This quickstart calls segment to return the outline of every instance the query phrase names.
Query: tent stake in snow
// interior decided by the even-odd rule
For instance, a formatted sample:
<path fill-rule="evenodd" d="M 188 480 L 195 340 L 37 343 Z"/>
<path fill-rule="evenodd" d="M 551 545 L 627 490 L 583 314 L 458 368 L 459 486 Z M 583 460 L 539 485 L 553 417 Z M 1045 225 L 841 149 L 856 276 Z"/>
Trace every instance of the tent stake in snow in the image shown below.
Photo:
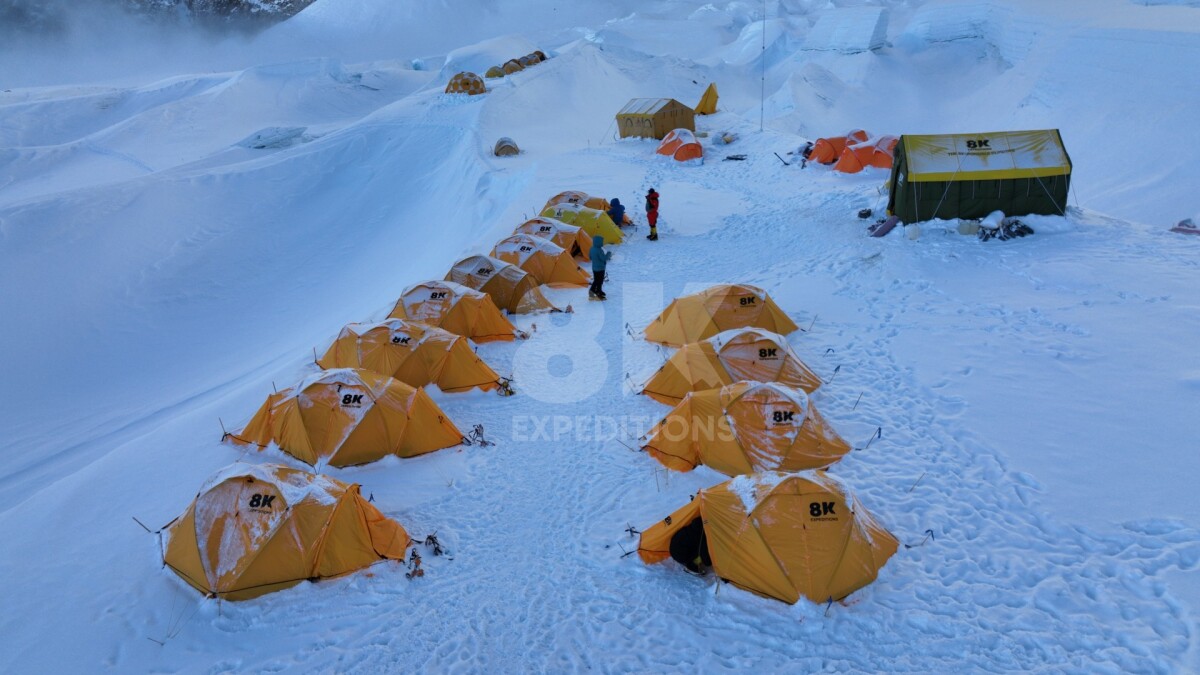
<path fill-rule="evenodd" d="M 855 450 L 866 450 L 876 438 L 881 438 L 882 432 L 882 427 L 877 427 L 877 430 L 862 448 L 855 448 Z"/>
<path fill-rule="evenodd" d="M 810 324 L 810 325 L 806 331 L 807 332 L 811 331 L 816 321 L 819 316 L 819 314 L 815 314 Z"/>
<path fill-rule="evenodd" d="M 931 538 L 936 541 L 933 530 L 929 529 L 925 530 L 926 535 L 918 544 L 905 544 L 905 548 L 908 549 L 924 546 L 927 541 L 929 541 Z"/>
<path fill-rule="evenodd" d="M 223 421 L 219 416 L 218 420 L 220 425 L 222 429 L 222 435 L 221 440 L 224 441 L 229 435 L 229 433 L 223 425 Z"/>
<path fill-rule="evenodd" d="M 841 364 L 837 365 L 830 378 L 823 383 L 827 384 L 827 385 L 831 383 L 835 379 L 836 375 L 840 372 Z"/>
<path fill-rule="evenodd" d="M 860 392 L 860 394 L 855 403 L 852 407 L 852 411 L 856 409 L 865 391 L 864 392 Z"/>
<path fill-rule="evenodd" d="M 131 516 L 132 519 L 148 533 L 154 533 L 138 519 L 135 517 Z"/>
<path fill-rule="evenodd" d="M 910 494 L 921 481 L 925 476 L 928 472 L 923 472 L 921 475 L 914 483 L 907 492 Z"/>

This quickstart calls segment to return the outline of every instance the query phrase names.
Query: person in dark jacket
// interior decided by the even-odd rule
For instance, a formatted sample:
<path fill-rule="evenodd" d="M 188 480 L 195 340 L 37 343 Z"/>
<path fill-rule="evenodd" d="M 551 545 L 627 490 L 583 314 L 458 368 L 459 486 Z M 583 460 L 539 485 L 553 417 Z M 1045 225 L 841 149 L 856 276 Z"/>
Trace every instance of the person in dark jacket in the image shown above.
<path fill-rule="evenodd" d="M 695 518 L 692 522 L 677 531 L 670 540 L 669 548 L 670 556 L 694 574 L 706 574 L 712 563 L 707 544 L 706 536 L 701 518 Z"/>
<path fill-rule="evenodd" d="M 605 300 L 606 296 L 603 291 L 603 285 L 606 275 L 606 266 L 613 253 L 606 251 L 603 247 L 605 238 L 601 235 L 595 235 L 590 255 L 593 274 L 593 280 L 589 290 L 589 297 Z"/>
<path fill-rule="evenodd" d="M 606 212 L 616 226 L 623 226 L 625 215 L 625 208 L 620 202 L 618 198 L 613 198 L 610 202 L 610 209 Z"/>
<path fill-rule="evenodd" d="M 646 195 L 646 204 L 645 208 L 650 229 L 650 233 L 647 238 L 652 241 L 656 241 L 658 238 L 656 226 L 658 217 L 659 195 L 652 186 Z"/>

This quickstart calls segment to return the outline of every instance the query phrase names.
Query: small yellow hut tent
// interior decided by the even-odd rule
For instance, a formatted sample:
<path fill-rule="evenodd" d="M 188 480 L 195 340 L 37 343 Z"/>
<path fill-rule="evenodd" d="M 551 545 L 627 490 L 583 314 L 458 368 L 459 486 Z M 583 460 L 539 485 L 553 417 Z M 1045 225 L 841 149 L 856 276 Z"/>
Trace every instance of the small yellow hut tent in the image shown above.
<path fill-rule="evenodd" d="M 698 104 L 695 109 L 695 113 L 699 115 L 708 115 L 713 114 L 717 111 L 718 93 L 715 83 L 710 83 L 703 94 Z"/>
<path fill-rule="evenodd" d="M 540 284 L 552 284 L 556 283 L 585 286 L 591 283 L 588 275 L 583 272 L 574 258 L 563 248 L 546 239 L 527 234 L 514 234 L 498 242 L 492 252 L 492 256 L 505 262 L 516 265 L 529 274 Z"/>
<path fill-rule="evenodd" d="M 421 387 L 432 384 L 445 392 L 463 392 L 477 387 L 486 391 L 494 390 L 499 386 L 500 376 L 473 351 L 466 338 L 435 327 L 403 319 L 389 319 L 378 323 L 350 324 L 343 328 L 335 341 L 317 362 L 323 369 L 346 368 L 361 368 L 392 377 L 413 387 Z"/>
<path fill-rule="evenodd" d="M 541 311 L 561 311 L 542 292 L 535 278 L 517 266 L 489 256 L 477 255 L 455 262 L 445 279 L 489 294 L 497 306 L 511 313 L 531 313 Z"/>
<path fill-rule="evenodd" d="M 645 564 L 659 563 L 671 555 L 671 538 L 700 518 L 715 575 L 753 593 L 795 604 L 802 596 L 815 603 L 839 600 L 874 581 L 882 567 L 898 548 L 898 541 L 837 481 L 825 472 L 785 473 L 772 472 L 740 476 L 699 492 L 691 502 L 641 533 L 638 552 Z"/>
<path fill-rule="evenodd" d="M 359 486 L 284 466 L 235 463 L 209 478 L 183 514 L 167 525 L 163 563 L 188 583 L 208 596 L 229 600 L 249 599 L 303 582 L 339 576 L 361 570 L 386 559 L 403 561 L 410 539 L 402 526 L 382 514 L 359 493 Z"/>
<path fill-rule="evenodd" d="M 544 218 L 551 218 L 580 227 L 591 236 L 599 235 L 603 237 L 606 244 L 620 244 L 623 238 L 623 234 L 606 213 L 601 211 L 576 204 L 559 204 L 544 208 L 540 215 Z"/>
<path fill-rule="evenodd" d="M 641 393 L 668 405 L 676 405 L 690 392 L 718 388 L 742 380 L 765 382 L 779 382 L 785 386 L 810 392 L 815 391 L 823 381 L 806 366 L 790 347 L 783 336 L 758 329 L 748 328 L 726 331 L 704 341 L 684 345 L 647 381 Z"/>
<path fill-rule="evenodd" d="M 544 238 L 565 249 L 573 256 L 584 261 L 590 260 L 590 252 L 592 245 L 591 237 L 581 228 L 556 220 L 537 217 L 526 221 L 514 229 L 514 234 L 522 233 Z"/>
<path fill-rule="evenodd" d="M 788 472 L 825 467 L 841 459 L 851 448 L 831 427 L 802 390 L 786 388 L 780 384 L 742 381 L 721 388 L 690 393 L 650 431 L 642 448 L 665 466 L 678 471 L 692 471 L 699 463 L 730 476 L 775 470 Z"/>
<path fill-rule="evenodd" d="M 497 341 L 512 341 L 518 332 L 511 322 L 502 314 L 489 295 L 457 283 L 440 280 L 416 283 L 404 290 L 388 318 L 408 319 L 441 328 L 479 343 Z"/>
<path fill-rule="evenodd" d="M 226 439 L 237 445 L 257 445 L 261 450 L 273 442 L 285 452 L 310 465 L 326 464 L 337 467 L 368 463 L 390 455 L 410 457 L 458 445 L 464 437 L 447 416 L 424 391 L 389 377 L 366 370 L 344 368 L 324 371 L 311 376 L 295 387 L 271 394 L 241 432 L 227 434 Z"/>
<path fill-rule="evenodd" d="M 720 284 L 700 292 L 677 298 L 644 330 L 647 341 L 677 346 L 709 338 L 725 330 L 746 327 L 754 327 L 785 335 L 798 329 L 796 325 L 761 288 L 746 284 Z"/>
<path fill-rule="evenodd" d="M 523 70 L 524 66 L 519 61 L 511 58 L 509 61 L 505 62 L 502 66 L 503 71 L 507 74 L 512 74 Z"/>
<path fill-rule="evenodd" d="M 616 115 L 616 121 L 620 138 L 643 137 L 661 140 L 673 130 L 680 128 L 695 131 L 694 112 L 691 108 L 673 99 L 664 98 L 659 99 L 639 98 L 630 100 Z"/>
<path fill-rule="evenodd" d="M 500 137 L 496 143 L 493 152 L 495 156 L 514 156 L 520 154 L 520 149 L 516 143 L 510 137 Z"/>

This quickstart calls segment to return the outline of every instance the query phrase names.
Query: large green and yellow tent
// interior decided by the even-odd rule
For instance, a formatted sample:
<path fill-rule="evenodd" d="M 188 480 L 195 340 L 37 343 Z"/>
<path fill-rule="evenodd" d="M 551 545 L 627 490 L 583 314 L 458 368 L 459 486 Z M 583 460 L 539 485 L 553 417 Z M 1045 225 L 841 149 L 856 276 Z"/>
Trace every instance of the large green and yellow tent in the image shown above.
<path fill-rule="evenodd" d="M 1072 164 L 1057 129 L 938 135 L 902 135 L 896 147 L 889 183 L 888 213 L 907 223 L 936 219 L 980 219 L 997 210 L 1009 215 L 1063 215 L 1066 211 Z"/>

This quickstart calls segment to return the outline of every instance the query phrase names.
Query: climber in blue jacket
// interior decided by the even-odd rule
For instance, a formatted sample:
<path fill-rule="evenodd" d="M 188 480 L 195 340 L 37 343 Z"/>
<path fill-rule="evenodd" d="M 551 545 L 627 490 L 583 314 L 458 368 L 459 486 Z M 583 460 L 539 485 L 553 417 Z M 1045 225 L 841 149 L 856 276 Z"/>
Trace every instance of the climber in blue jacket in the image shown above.
<path fill-rule="evenodd" d="M 618 198 L 613 198 L 610 202 L 610 209 L 606 212 L 616 226 L 622 226 L 624 222 L 625 212 L 625 208 L 620 202 Z"/>
<path fill-rule="evenodd" d="M 605 300 L 606 296 L 603 291 L 603 285 L 606 275 L 606 266 L 611 257 L 612 253 L 603 249 L 604 237 L 600 235 L 595 235 L 590 255 L 593 275 L 593 280 L 589 290 L 589 297 Z"/>

